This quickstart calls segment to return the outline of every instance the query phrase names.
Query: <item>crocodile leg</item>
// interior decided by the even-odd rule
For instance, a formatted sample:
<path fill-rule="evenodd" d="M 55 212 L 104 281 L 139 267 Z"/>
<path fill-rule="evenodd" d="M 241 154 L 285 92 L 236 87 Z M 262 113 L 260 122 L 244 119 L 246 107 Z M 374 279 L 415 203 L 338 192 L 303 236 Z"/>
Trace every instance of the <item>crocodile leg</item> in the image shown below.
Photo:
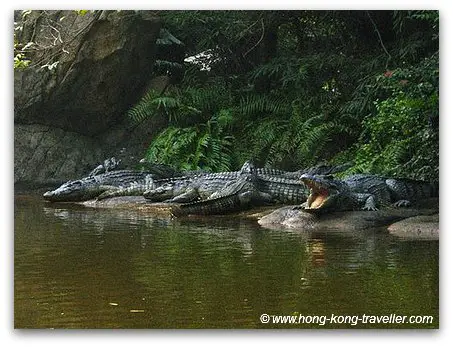
<path fill-rule="evenodd" d="M 96 198 L 97 201 L 103 200 L 109 198 L 117 197 L 122 196 L 139 196 L 143 194 L 143 188 L 135 187 L 129 187 L 125 188 L 121 187 L 116 187 L 112 186 L 107 190 L 105 191 Z"/>
<path fill-rule="evenodd" d="M 270 204 L 274 203 L 275 199 L 274 198 L 271 194 L 265 192 L 259 191 L 257 191 L 256 194 L 258 195 L 258 199 L 257 203 L 262 204 Z"/>
<path fill-rule="evenodd" d="M 357 201 L 360 206 L 362 206 L 361 209 L 367 211 L 376 211 L 378 210 L 375 196 L 373 194 L 363 193 L 353 193 L 352 195 Z"/>
<path fill-rule="evenodd" d="M 240 206 L 246 206 L 251 203 L 253 195 L 253 192 L 249 190 L 238 194 L 238 198 L 239 200 Z"/>
<path fill-rule="evenodd" d="M 197 189 L 193 188 L 190 188 L 184 193 L 174 197 L 175 198 L 173 198 L 164 202 L 181 203 L 186 203 L 198 200 L 199 196 Z"/>
<path fill-rule="evenodd" d="M 114 157 L 107 159 L 104 162 L 104 168 L 106 173 L 110 171 L 112 171 L 116 169 L 119 165 L 121 163 L 121 159 L 119 160 L 118 160 Z"/>
<path fill-rule="evenodd" d="M 94 199 L 97 201 L 98 201 L 111 197 L 118 196 L 122 196 L 121 192 L 123 191 L 123 188 L 114 186 L 108 186 L 104 185 L 99 187 L 99 190 L 104 190 L 104 192 L 103 192 Z"/>
<path fill-rule="evenodd" d="M 143 195 L 145 191 L 154 187 L 153 179 L 149 176 L 147 176 L 144 183 L 140 183 L 134 182 L 130 183 L 127 187 L 120 187 L 112 186 L 108 189 L 98 196 L 96 200 L 102 200 L 108 198 L 123 196 L 139 196 Z"/>
<path fill-rule="evenodd" d="M 103 165 L 100 165 L 98 166 L 91 171 L 88 175 L 89 176 L 93 176 L 98 175 L 106 171 L 105 170 L 105 169 Z"/>
<path fill-rule="evenodd" d="M 433 184 L 421 181 L 417 181 L 401 179 L 397 179 L 389 178 L 385 182 L 392 196 L 392 200 L 395 201 L 394 206 L 399 207 L 407 207 L 411 205 L 413 201 L 417 201 L 431 197 L 436 196 L 436 190 Z"/>

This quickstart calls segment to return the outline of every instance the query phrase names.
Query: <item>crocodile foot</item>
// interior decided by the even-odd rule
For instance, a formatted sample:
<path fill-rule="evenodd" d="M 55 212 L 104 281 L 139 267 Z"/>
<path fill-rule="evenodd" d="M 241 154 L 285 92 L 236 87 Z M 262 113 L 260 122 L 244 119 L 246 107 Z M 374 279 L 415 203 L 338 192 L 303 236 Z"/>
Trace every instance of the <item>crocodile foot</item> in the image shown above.
<path fill-rule="evenodd" d="M 379 209 L 375 206 L 365 206 L 361 209 L 364 211 L 378 211 Z"/>
<path fill-rule="evenodd" d="M 396 207 L 407 207 L 411 206 L 411 202 L 408 200 L 400 200 L 396 202 L 393 205 Z"/>

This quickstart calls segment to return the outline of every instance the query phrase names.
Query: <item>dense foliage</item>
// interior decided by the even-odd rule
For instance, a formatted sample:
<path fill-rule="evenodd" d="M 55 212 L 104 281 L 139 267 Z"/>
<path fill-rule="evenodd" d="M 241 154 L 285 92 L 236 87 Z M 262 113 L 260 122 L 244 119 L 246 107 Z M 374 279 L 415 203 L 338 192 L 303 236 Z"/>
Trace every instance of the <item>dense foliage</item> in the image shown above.
<path fill-rule="evenodd" d="M 128 113 L 137 123 L 148 117 L 167 117 L 169 126 L 151 141 L 147 154 L 148 159 L 188 169 L 222 170 L 238 168 L 245 160 L 252 159 L 260 165 L 270 165 L 286 169 L 296 169 L 324 161 L 335 162 L 352 161 L 356 164 L 349 172 L 371 172 L 423 179 L 438 179 L 438 96 L 439 90 L 438 11 L 160 11 L 166 33 L 171 32 L 185 51 L 186 62 L 168 55 L 156 61 L 156 75 L 165 73 L 173 77 L 172 85 L 161 93 L 151 90 Z"/>

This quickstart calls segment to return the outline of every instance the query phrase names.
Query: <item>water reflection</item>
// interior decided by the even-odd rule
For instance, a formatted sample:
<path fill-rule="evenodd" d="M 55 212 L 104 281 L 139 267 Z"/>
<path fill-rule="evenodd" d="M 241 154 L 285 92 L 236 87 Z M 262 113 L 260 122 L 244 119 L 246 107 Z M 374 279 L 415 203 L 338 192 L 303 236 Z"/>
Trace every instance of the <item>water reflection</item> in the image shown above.
<path fill-rule="evenodd" d="M 15 323 L 17 327 L 132 327 L 139 328 L 162 327 L 227 327 L 244 328 L 263 327 L 259 320 L 260 313 L 289 314 L 296 312 L 311 314 L 387 314 L 391 312 L 403 314 L 438 314 L 438 242 L 401 242 L 378 231 L 307 232 L 263 229 L 257 223 L 244 219 L 227 217 L 181 220 L 152 216 L 136 211 L 85 208 L 80 206 L 44 204 L 37 199 L 15 199 Z"/>

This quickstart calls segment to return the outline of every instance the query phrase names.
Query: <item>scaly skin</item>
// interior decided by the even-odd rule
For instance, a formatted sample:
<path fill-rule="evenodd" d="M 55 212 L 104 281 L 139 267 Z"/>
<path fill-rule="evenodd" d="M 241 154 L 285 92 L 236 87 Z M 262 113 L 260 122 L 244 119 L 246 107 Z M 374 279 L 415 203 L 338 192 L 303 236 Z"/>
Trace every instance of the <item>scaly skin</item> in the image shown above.
<path fill-rule="evenodd" d="M 246 189 L 246 191 L 238 193 L 200 201 L 182 204 L 178 206 L 172 207 L 172 214 L 177 217 L 191 215 L 218 215 L 241 211 L 247 209 L 252 204 L 252 191 Z"/>
<path fill-rule="evenodd" d="M 258 175 L 256 181 L 257 189 L 261 192 L 270 196 L 274 203 L 299 204 L 303 203 L 307 198 L 309 194 L 309 189 L 299 180 L 289 179 L 282 177 L 262 176 Z"/>
<path fill-rule="evenodd" d="M 212 174 L 200 177 L 195 177 L 182 180 L 178 180 L 177 184 L 168 181 L 159 187 L 144 193 L 145 198 L 153 202 L 163 202 L 161 201 L 183 203 L 207 199 L 227 185 L 238 180 L 238 175 L 227 173 L 222 175 Z M 308 189 L 298 180 L 288 179 L 281 176 L 262 175 L 258 174 L 257 179 L 259 190 L 272 196 L 275 202 L 288 203 L 303 203 L 308 195 Z M 154 181 L 155 184 L 160 182 Z"/>
<path fill-rule="evenodd" d="M 142 195 L 143 191 L 153 187 L 152 182 L 157 179 L 163 179 L 183 174 L 165 165 L 154 163 L 147 163 L 147 169 L 139 171 L 135 170 L 117 170 L 121 162 L 114 157 L 107 159 L 101 164 L 92 170 L 87 177 L 77 180 L 67 182 L 63 184 L 55 190 L 46 192 L 43 196 L 45 200 L 56 202 L 65 202 L 84 201 L 94 199 L 101 199 L 112 196 L 133 195 Z"/>
<path fill-rule="evenodd" d="M 328 211 L 338 211 L 362 209 L 365 210 L 377 210 L 379 207 L 388 206 L 392 204 L 397 207 L 405 206 L 409 206 L 419 200 L 437 196 L 438 190 L 435 185 L 421 181 L 402 179 L 388 178 L 375 175 L 363 174 L 359 174 L 350 176 L 343 180 L 336 179 L 331 176 L 315 175 L 301 175 L 302 182 L 310 188 L 310 194 L 306 203 L 301 206 L 306 210 L 319 212 Z"/>
<path fill-rule="evenodd" d="M 107 198 L 118 196 L 137 196 L 144 195 L 149 201 L 156 202 L 166 201 L 173 202 L 188 202 L 207 199 L 221 190 L 226 185 L 237 180 L 242 171 L 215 173 L 186 172 L 184 176 L 167 178 L 161 178 L 164 176 L 181 174 L 164 166 L 162 167 L 157 164 L 151 166 L 147 172 L 142 172 L 127 170 L 108 171 L 120 163 L 112 158 L 91 172 L 90 176 L 74 181 L 69 181 L 56 189 L 45 193 L 43 198 L 49 201 L 83 201 L 93 199 L 101 200 Z M 271 195 L 276 202 L 291 203 L 301 203 L 306 199 L 307 191 L 298 179 L 301 172 L 336 172 L 345 166 L 333 167 L 321 165 L 304 171 L 289 172 L 275 169 L 261 168 L 254 169 L 259 179 L 259 189 L 264 193 Z"/>
<path fill-rule="evenodd" d="M 144 197 L 152 202 L 173 202 L 184 203 L 207 199 L 220 190 L 225 185 L 238 179 L 241 171 L 228 172 L 208 174 L 189 177 L 182 177 L 173 179 L 154 181 L 155 188 L 144 192 Z M 275 202 L 299 204 L 306 200 L 308 193 L 308 189 L 300 182 L 299 178 L 302 172 L 317 173 L 325 173 L 338 172 L 348 167 L 347 165 L 336 166 L 318 165 L 318 166 L 304 170 L 292 172 L 288 172 L 280 170 L 261 168 L 256 169 L 258 189 L 263 192 L 272 196 Z"/>
<path fill-rule="evenodd" d="M 257 202 L 261 203 L 265 201 L 269 202 L 272 200 L 269 195 L 261 192 L 257 189 L 257 182 L 258 178 L 256 170 L 251 163 L 246 163 L 241 170 L 239 175 L 236 180 L 228 183 L 219 191 L 214 194 L 208 199 L 197 202 L 183 204 L 172 208 L 172 212 L 175 216 L 192 215 L 190 214 L 203 215 L 224 214 L 243 210 L 251 206 L 252 203 Z"/>
<path fill-rule="evenodd" d="M 197 175 L 192 177 L 186 176 L 178 178 L 172 179 L 156 180 L 153 187 L 143 192 L 143 196 L 150 202 L 173 202 L 184 203 L 208 198 L 214 193 L 221 189 L 230 182 L 237 180 L 238 176 L 237 172 L 224 172 L 222 173 L 217 173 Z"/>
<path fill-rule="evenodd" d="M 209 198 L 211 194 L 216 192 L 229 182 L 237 180 L 240 171 L 214 173 L 192 172 L 184 172 L 184 175 L 168 178 L 149 180 L 146 184 L 138 183 L 124 187 L 112 188 L 103 193 L 96 198 L 99 200 L 119 196 L 138 196 L 143 195 L 151 202 L 176 202 L 181 203 L 195 201 Z M 259 168 L 255 170 L 260 174 L 278 176 L 295 175 L 299 172 L 294 173 L 280 170 L 264 168 Z M 158 168 L 155 164 L 152 173 L 159 173 Z M 167 168 L 164 172 L 168 172 Z"/>
<path fill-rule="evenodd" d="M 83 178 L 79 180 L 69 181 L 65 183 L 55 190 L 44 193 L 44 199 L 53 202 L 69 202 L 84 201 L 96 198 L 104 193 L 136 185 L 147 185 L 151 179 L 153 175 L 149 173 L 129 170 L 118 170 Z"/>
<path fill-rule="evenodd" d="M 139 196 L 144 194 L 144 192 L 149 191 L 149 199 L 155 202 L 160 201 L 171 200 L 174 202 L 187 202 L 199 199 L 205 199 L 228 183 L 234 181 L 238 178 L 239 172 L 228 172 L 207 174 L 197 172 L 192 174 L 188 171 L 185 176 L 168 178 L 161 178 L 155 174 L 150 172 L 141 172 L 130 170 L 117 170 L 93 175 L 77 180 L 67 182 L 55 190 L 46 192 L 43 197 L 49 201 L 71 202 L 78 201 L 84 201 L 92 199 L 100 200 L 112 197 L 121 196 Z M 284 173 L 283 171 L 270 169 L 257 169 L 258 172 L 271 172 L 277 175 Z"/>

